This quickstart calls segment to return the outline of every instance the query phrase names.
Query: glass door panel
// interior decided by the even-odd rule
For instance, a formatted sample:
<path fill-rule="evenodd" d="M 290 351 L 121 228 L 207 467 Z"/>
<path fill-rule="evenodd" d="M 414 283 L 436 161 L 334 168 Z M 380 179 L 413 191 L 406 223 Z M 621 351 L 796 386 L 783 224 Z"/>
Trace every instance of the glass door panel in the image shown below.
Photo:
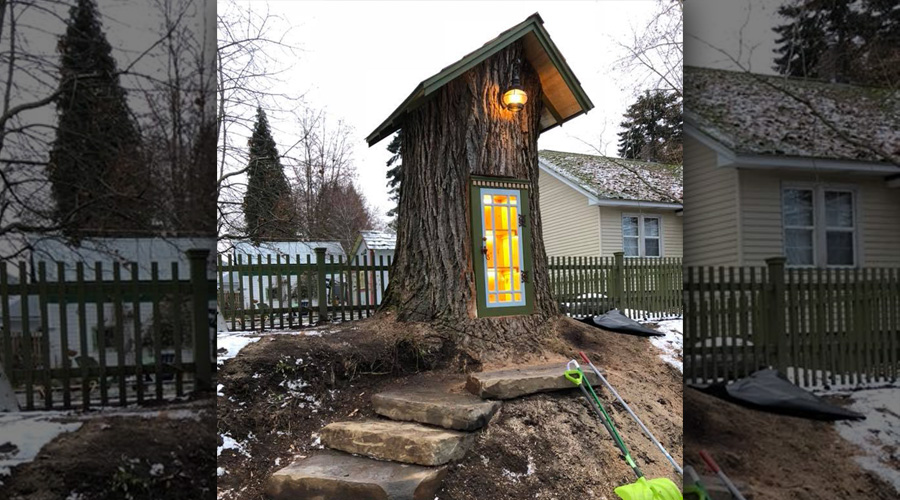
<path fill-rule="evenodd" d="M 482 236 L 483 244 L 482 248 L 484 272 L 487 282 L 485 303 L 489 307 L 508 307 L 525 305 L 526 299 L 522 283 L 522 259 L 523 253 L 519 222 L 519 208 L 518 203 L 522 193 L 518 190 L 482 188 L 480 195 L 483 232 Z"/>

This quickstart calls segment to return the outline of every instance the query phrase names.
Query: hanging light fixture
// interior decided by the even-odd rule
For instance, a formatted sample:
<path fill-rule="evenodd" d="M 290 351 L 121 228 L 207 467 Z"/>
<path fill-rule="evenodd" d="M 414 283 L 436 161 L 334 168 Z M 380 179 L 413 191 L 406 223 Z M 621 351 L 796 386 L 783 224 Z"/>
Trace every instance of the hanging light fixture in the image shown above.
<path fill-rule="evenodd" d="M 519 111 L 524 108 L 527 101 L 527 94 L 521 86 L 519 73 L 520 65 L 520 61 L 518 58 L 515 63 L 512 82 L 508 90 L 503 94 L 502 99 L 504 106 L 509 110 L 515 112 Z"/>

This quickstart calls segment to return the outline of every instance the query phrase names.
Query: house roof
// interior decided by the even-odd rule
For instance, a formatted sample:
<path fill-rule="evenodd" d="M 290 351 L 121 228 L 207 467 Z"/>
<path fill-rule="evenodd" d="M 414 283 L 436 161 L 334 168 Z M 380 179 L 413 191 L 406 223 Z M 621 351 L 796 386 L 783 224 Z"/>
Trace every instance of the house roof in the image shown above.
<path fill-rule="evenodd" d="M 789 156 L 849 161 L 884 162 L 884 157 L 857 143 L 871 146 L 896 157 L 900 157 L 900 91 L 829 83 L 811 80 L 685 66 L 684 110 L 686 122 L 735 153 L 743 154 Z M 850 137 L 850 142 L 829 126 L 830 125 Z"/>
<path fill-rule="evenodd" d="M 390 233 L 383 231 L 371 231 L 360 231 L 360 238 L 366 245 L 369 250 L 394 250 L 396 246 L 396 234 Z"/>
<path fill-rule="evenodd" d="M 334 241 L 317 242 L 309 241 L 270 241 L 260 242 L 257 246 L 250 242 L 243 241 L 234 243 L 234 253 L 244 255 L 278 255 L 285 256 L 289 259 L 294 259 L 298 256 L 303 263 L 308 255 L 312 261 L 315 261 L 315 248 L 320 247 L 326 248 L 326 255 L 340 256 L 344 254 L 343 248 L 340 242 Z"/>
<path fill-rule="evenodd" d="M 371 146 L 398 130 L 406 113 L 419 107 L 443 86 L 519 39 L 523 40 L 525 58 L 538 73 L 544 92 L 544 107 L 540 122 L 541 132 L 551 128 L 592 109 L 593 104 L 545 29 L 540 15 L 536 13 L 526 19 L 426 80 L 422 81 L 394 112 L 366 138 L 367 144 Z"/>
<path fill-rule="evenodd" d="M 539 164 L 551 173 L 576 186 L 590 196 L 600 200 L 636 201 L 675 204 L 681 204 L 683 196 L 682 166 L 672 165 L 608 157 L 556 151 L 542 150 L 539 154 Z"/>

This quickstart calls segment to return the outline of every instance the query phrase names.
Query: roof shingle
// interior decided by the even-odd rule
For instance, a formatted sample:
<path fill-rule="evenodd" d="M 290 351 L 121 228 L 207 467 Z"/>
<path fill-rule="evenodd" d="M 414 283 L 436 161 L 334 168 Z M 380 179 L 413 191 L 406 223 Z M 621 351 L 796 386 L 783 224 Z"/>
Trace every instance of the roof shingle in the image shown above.
<path fill-rule="evenodd" d="M 539 158 L 543 165 L 578 185 L 596 197 L 601 199 L 674 203 L 681 203 L 683 195 L 682 170 L 681 165 L 671 165 L 584 154 L 544 150 L 539 152 Z"/>
<path fill-rule="evenodd" d="M 685 66 L 684 108 L 686 121 L 737 154 L 772 155 L 872 162 L 884 162 L 900 156 L 900 91 L 863 87 L 810 80 Z"/>

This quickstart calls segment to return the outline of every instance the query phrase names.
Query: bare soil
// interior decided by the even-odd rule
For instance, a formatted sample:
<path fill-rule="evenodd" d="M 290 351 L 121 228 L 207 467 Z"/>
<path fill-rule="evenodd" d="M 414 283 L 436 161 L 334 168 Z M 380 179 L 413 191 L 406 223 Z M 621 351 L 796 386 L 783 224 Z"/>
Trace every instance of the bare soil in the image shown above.
<path fill-rule="evenodd" d="M 779 500 L 793 498 L 808 500 L 825 500 L 857 498 L 884 500 L 896 500 L 899 494 L 893 487 L 872 474 L 860 468 L 851 458 L 860 452 L 856 447 L 839 436 L 833 423 L 808 420 L 766 413 L 741 407 L 689 388 L 684 391 L 686 457 L 688 462 L 701 470 L 698 452 L 702 449 L 709 451 L 730 478 L 747 483 L 747 500 Z"/>
<path fill-rule="evenodd" d="M 217 406 L 219 434 L 226 434 L 245 445 L 246 454 L 224 449 L 217 463 L 228 472 L 217 481 L 219 499 L 264 499 L 263 487 L 269 475 L 295 459 L 309 455 L 321 448 L 316 435 L 325 424 L 333 421 L 375 418 L 368 399 L 377 392 L 413 385 L 440 384 L 461 392 L 466 372 L 570 359 L 584 349 L 678 461 L 682 452 L 682 374 L 659 360 L 658 352 L 646 338 L 613 334 L 570 320 L 559 320 L 544 350 L 517 357 L 506 357 L 487 365 L 449 351 L 422 326 L 399 324 L 387 318 L 373 319 L 335 328 L 321 336 L 270 335 L 244 348 L 238 356 L 222 365 L 217 376 L 224 389 Z M 612 489 L 635 478 L 579 391 L 574 390 L 508 400 L 486 429 L 480 432 L 475 445 L 460 463 L 452 464 L 438 496 L 442 500 L 484 499 L 569 498 L 579 494 L 594 498 L 614 498 Z M 674 470 L 605 390 L 600 391 L 632 452 L 648 477 L 668 477 L 678 483 Z"/>
<path fill-rule="evenodd" d="M 16 467 L 0 489 L 0 499 L 21 500 L 119 500 L 123 499 L 144 500 L 158 499 L 187 500 L 213 498 L 216 464 L 211 452 L 215 442 L 213 400 L 208 398 L 190 403 L 153 407 L 153 417 L 135 415 L 148 410 L 128 410 L 129 416 L 89 417 L 76 415 L 62 420 L 84 419 L 84 423 L 77 431 L 63 434 L 44 447 L 33 462 Z M 197 418 L 185 418 L 184 413 L 194 414 Z"/>

